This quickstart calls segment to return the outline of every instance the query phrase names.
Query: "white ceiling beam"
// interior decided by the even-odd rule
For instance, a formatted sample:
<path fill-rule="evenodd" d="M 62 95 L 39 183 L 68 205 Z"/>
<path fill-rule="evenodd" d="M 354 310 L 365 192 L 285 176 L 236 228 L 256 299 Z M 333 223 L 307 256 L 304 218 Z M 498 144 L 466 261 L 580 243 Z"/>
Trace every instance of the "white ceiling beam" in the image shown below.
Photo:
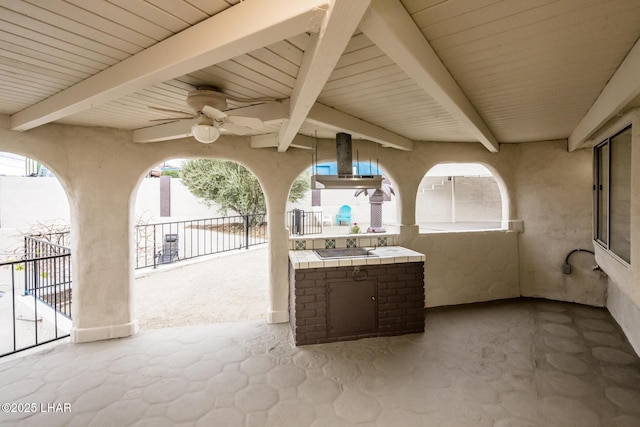
<path fill-rule="evenodd" d="M 402 5 L 399 0 L 373 0 L 370 11 L 364 18 L 360 24 L 360 30 L 445 109 L 470 130 L 479 141 L 491 152 L 499 152 L 499 144 L 495 137 L 457 83 L 446 68 L 420 30 Z"/>
<path fill-rule="evenodd" d="M 319 32 L 313 35 L 310 41 L 310 47 L 305 51 L 297 79 L 293 88 L 291 98 L 289 120 L 285 121 L 279 132 L 278 151 L 286 151 L 303 124 L 308 113 L 326 83 L 364 14 L 367 10 L 372 0 L 334 0 L 327 12 Z"/>
<path fill-rule="evenodd" d="M 255 135 L 250 137 L 250 144 L 251 148 L 278 148 L 278 133 L 271 133 L 269 134 Z"/>
<path fill-rule="evenodd" d="M 279 135 L 276 133 L 270 133 L 272 134 L 267 134 L 251 136 L 251 148 L 277 148 L 278 146 Z M 289 147 L 304 149 L 313 149 L 315 139 L 305 135 L 297 134 L 294 138 Z"/>
<path fill-rule="evenodd" d="M 142 51 L 82 81 L 67 89 L 13 115 L 11 119 L 11 129 L 24 131 L 121 97 L 146 87 L 181 76 L 302 33 L 319 31 L 322 20 L 329 6 L 328 0 L 246 0 L 219 13 L 204 21 Z"/>
<path fill-rule="evenodd" d="M 616 115 L 620 114 L 626 105 L 640 94 L 640 39 L 629 52 L 589 110 L 568 138 L 568 150 L 573 151 L 580 148 L 599 128 Z"/>
<path fill-rule="evenodd" d="M 196 120 L 182 120 L 174 122 L 133 130 L 133 142 L 140 143 L 146 143 L 177 139 L 192 136 L 191 129 Z"/>
<path fill-rule="evenodd" d="M 182 121 L 168 123 L 134 130 L 133 135 L 133 141 L 140 143 L 154 142 L 181 138 L 191 136 L 191 128 L 196 120 L 180 120 Z M 261 104 L 238 108 L 224 112 L 229 116 L 243 116 L 257 118 L 265 122 L 276 121 L 286 119 L 288 112 L 288 99 L 278 102 Z"/>
<path fill-rule="evenodd" d="M 306 122 L 334 130 L 338 132 L 346 132 L 357 138 L 366 139 L 380 144 L 386 147 L 390 147 L 405 151 L 413 151 L 413 141 L 378 126 L 357 118 L 335 109 L 316 102 L 309 112 Z"/>

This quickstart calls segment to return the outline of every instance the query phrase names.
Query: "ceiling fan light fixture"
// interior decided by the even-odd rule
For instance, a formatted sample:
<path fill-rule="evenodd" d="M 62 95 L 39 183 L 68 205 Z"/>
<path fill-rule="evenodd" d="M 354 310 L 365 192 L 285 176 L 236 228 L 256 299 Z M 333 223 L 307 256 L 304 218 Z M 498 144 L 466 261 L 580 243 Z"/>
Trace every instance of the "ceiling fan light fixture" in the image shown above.
<path fill-rule="evenodd" d="M 215 126 L 211 124 L 206 124 L 200 123 L 192 126 L 192 134 L 194 138 L 198 141 L 202 143 L 211 143 L 218 139 L 220 135 L 220 130 Z"/>

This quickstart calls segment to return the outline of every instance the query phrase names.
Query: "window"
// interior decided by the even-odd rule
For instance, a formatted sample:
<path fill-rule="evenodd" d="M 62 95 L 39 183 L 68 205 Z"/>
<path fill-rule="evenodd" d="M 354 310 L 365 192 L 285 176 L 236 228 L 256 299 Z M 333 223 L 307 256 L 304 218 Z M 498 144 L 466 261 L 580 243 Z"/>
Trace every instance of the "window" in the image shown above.
<path fill-rule="evenodd" d="M 631 204 L 631 126 L 627 128 L 596 146 L 594 154 L 594 205 L 595 209 L 594 222 L 594 236 L 597 242 L 623 260 L 630 264 L 630 226 Z"/>

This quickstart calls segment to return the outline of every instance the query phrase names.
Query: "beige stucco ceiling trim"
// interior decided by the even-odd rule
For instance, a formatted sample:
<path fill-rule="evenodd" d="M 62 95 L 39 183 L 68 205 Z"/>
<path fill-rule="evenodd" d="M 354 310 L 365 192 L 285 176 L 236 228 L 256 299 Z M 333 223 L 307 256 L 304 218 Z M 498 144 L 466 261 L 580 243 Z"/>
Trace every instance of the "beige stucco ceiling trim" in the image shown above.
<path fill-rule="evenodd" d="M 499 143 L 462 90 L 446 68 L 420 30 L 416 25 L 399 0 L 373 0 L 369 13 L 365 16 L 360 25 L 360 30 L 387 55 L 424 90 L 431 96 L 445 109 L 469 129 L 484 146 L 491 152 L 499 152 Z"/>

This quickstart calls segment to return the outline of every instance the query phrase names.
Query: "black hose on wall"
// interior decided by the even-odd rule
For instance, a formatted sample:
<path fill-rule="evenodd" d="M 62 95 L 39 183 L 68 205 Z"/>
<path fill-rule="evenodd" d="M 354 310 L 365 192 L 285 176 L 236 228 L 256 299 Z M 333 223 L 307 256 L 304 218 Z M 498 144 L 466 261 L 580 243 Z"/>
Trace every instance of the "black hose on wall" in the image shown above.
<path fill-rule="evenodd" d="M 595 255 L 593 251 L 585 249 L 575 249 L 571 251 L 570 251 L 566 257 L 565 259 L 565 263 L 563 265 L 562 270 L 564 274 L 570 274 L 571 272 L 571 266 L 569 263 L 569 259 L 572 254 L 576 252 L 587 252 L 592 254 Z"/>

